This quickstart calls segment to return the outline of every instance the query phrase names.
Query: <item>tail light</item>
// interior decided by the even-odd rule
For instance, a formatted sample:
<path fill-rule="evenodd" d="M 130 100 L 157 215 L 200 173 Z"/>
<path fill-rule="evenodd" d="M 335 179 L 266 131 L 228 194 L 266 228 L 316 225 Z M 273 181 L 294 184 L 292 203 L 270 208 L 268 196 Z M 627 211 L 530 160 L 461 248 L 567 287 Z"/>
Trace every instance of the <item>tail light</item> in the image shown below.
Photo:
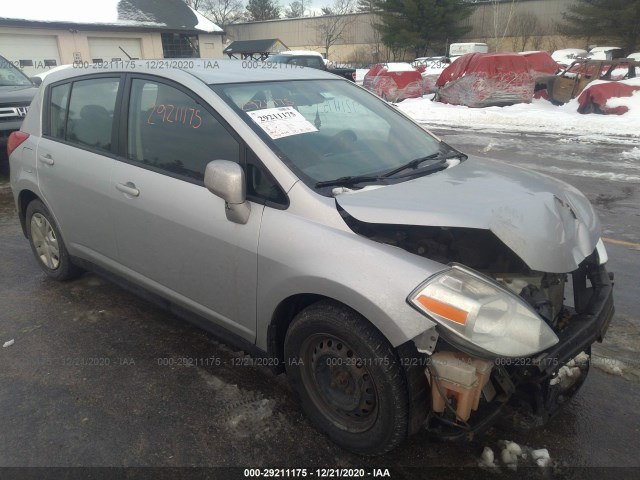
<path fill-rule="evenodd" d="M 355 83 L 356 79 L 356 72 L 354 72 L 356 71 L 352 72 L 352 78 Z"/>
<path fill-rule="evenodd" d="M 7 146 L 7 153 L 9 157 L 17 147 L 18 148 L 23 142 L 29 138 L 29 134 L 21 131 L 15 131 L 10 134 L 8 139 Z"/>

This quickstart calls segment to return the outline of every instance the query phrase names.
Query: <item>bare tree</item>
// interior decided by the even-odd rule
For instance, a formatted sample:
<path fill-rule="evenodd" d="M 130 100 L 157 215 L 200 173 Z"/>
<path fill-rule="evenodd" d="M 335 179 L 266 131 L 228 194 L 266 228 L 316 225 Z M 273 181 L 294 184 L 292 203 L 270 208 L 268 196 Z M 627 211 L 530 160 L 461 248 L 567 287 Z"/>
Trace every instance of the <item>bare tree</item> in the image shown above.
<path fill-rule="evenodd" d="M 287 6 L 284 13 L 286 18 L 299 18 L 304 16 L 304 11 L 305 7 L 303 2 L 298 0 L 294 0 Z"/>
<path fill-rule="evenodd" d="M 359 12 L 373 12 L 377 10 L 379 10 L 379 8 L 378 3 L 377 5 L 378 0 L 357 0 L 356 10 Z"/>
<path fill-rule="evenodd" d="M 315 28 L 317 32 L 318 40 L 325 50 L 325 59 L 329 57 L 329 49 L 338 42 L 343 40 L 348 27 L 352 24 L 354 20 L 353 16 L 346 15 L 353 12 L 354 8 L 354 0 L 335 0 L 331 6 L 322 8 L 322 16 L 318 21 Z"/>
<path fill-rule="evenodd" d="M 287 18 L 297 18 L 302 17 L 304 13 L 301 2 L 297 0 L 293 0 L 285 9 L 284 16 Z"/>
<path fill-rule="evenodd" d="M 508 4 L 504 2 L 500 2 L 499 0 L 492 0 L 493 18 L 493 33 L 494 47 L 497 52 L 502 51 L 502 43 L 507 34 L 513 16 L 515 4 L 517 0 L 513 0 Z"/>
<path fill-rule="evenodd" d="M 536 37 L 540 36 L 541 28 L 538 17 L 533 12 L 523 12 L 515 15 L 512 22 L 511 33 L 513 51 L 525 51 L 530 40 L 535 44 L 535 43 L 539 44 L 541 42 L 536 42 Z"/>
<path fill-rule="evenodd" d="M 243 19 L 244 13 L 244 6 L 241 0 L 192 0 L 193 4 L 198 6 L 193 6 L 193 8 L 201 12 L 213 21 L 224 30 L 226 26 L 239 21 Z"/>
<path fill-rule="evenodd" d="M 376 26 L 380 20 L 377 15 L 370 15 L 369 21 L 370 25 L 371 34 L 368 39 L 371 46 L 372 54 L 372 58 L 375 64 L 381 62 L 382 58 L 382 34 L 380 30 Z"/>

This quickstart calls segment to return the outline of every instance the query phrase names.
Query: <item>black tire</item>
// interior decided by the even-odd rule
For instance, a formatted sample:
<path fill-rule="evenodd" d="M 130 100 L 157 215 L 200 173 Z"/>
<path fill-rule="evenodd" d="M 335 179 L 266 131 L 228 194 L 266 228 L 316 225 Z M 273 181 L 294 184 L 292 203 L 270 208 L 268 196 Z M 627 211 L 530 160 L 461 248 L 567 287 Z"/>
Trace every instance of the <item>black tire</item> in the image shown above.
<path fill-rule="evenodd" d="M 315 427 L 327 434 L 333 442 L 345 449 L 362 455 L 379 455 L 390 451 L 406 438 L 408 430 L 408 395 L 405 376 L 393 348 L 383 336 L 358 313 L 336 302 L 330 301 L 321 301 L 306 308 L 296 316 L 286 334 L 284 350 L 287 374 L 290 382 L 300 399 L 303 410 Z"/>
<path fill-rule="evenodd" d="M 60 281 L 70 280 L 78 277 L 83 273 L 82 269 L 73 264 L 66 248 L 59 230 L 52 216 L 46 206 L 39 200 L 33 200 L 28 205 L 26 210 L 25 221 L 27 233 L 31 247 L 37 262 L 44 272 L 51 278 Z M 40 254 L 38 249 L 43 242 L 41 233 L 33 230 L 34 225 L 45 225 L 42 221 L 44 218 L 50 227 L 46 243 L 57 243 L 57 254 L 51 252 L 49 257 Z M 45 249 L 49 246 L 45 244 Z"/>

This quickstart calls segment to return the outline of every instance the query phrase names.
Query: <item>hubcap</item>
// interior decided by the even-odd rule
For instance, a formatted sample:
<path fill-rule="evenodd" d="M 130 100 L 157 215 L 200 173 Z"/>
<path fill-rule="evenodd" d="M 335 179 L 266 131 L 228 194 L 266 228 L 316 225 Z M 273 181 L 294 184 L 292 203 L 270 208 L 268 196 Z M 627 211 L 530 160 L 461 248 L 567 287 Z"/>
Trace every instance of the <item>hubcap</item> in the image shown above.
<path fill-rule="evenodd" d="M 59 266 L 60 262 L 58 242 L 54 231 L 51 225 L 45 217 L 39 213 L 35 213 L 31 219 L 31 238 L 40 261 L 49 269 L 54 270 Z"/>
<path fill-rule="evenodd" d="M 375 423 L 377 416 L 378 396 L 372 376 L 368 368 L 375 359 L 359 358 L 356 352 L 345 342 L 331 335 L 313 335 L 304 342 L 302 351 L 304 360 L 302 371 L 302 378 L 306 388 L 316 406 L 338 427 L 351 432 L 365 432 Z"/>

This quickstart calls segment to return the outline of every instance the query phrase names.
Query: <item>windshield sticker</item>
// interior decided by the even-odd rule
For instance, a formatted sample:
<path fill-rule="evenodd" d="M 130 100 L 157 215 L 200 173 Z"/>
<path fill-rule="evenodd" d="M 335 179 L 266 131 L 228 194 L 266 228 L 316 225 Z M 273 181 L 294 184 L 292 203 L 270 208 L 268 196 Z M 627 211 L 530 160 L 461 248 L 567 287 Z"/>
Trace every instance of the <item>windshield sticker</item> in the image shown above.
<path fill-rule="evenodd" d="M 257 124 L 273 139 L 277 139 L 289 136 L 318 131 L 316 127 L 305 118 L 305 117 L 292 107 L 282 107 L 278 108 L 272 108 L 255 111 L 246 112 L 252 119 Z"/>

